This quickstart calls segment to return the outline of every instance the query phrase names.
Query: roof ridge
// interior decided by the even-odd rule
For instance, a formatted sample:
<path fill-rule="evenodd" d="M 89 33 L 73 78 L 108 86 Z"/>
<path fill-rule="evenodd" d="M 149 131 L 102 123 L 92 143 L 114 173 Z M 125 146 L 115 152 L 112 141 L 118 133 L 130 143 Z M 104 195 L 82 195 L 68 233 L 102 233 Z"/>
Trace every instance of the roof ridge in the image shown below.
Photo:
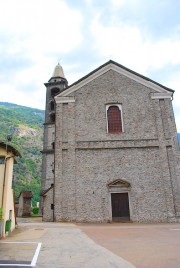
<path fill-rule="evenodd" d="M 84 80 L 88 77 L 96 72 L 109 64 L 113 64 L 133 74 L 140 77 L 141 78 L 145 80 L 153 83 L 163 88 L 168 91 L 173 92 L 175 91 L 173 90 L 172 89 L 165 86 L 149 78 L 134 71 L 118 63 L 117 62 L 110 59 L 110 60 L 103 64 L 98 67 L 92 71 L 90 72 L 86 75 L 76 81 L 67 87 L 64 91 L 65 91 L 75 85 Z"/>

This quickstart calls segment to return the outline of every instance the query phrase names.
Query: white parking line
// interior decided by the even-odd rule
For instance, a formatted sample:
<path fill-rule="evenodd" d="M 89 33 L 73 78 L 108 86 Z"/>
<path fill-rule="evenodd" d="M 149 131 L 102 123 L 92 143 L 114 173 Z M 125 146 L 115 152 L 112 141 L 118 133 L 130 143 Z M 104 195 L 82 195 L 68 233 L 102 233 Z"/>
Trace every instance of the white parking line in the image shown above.
<path fill-rule="evenodd" d="M 0 244 L 4 244 L 2 243 L 7 244 L 38 244 L 38 242 L 21 242 L 17 241 L 19 242 L 0 242 Z"/>
<path fill-rule="evenodd" d="M 41 247 L 42 243 L 36 242 L 0 242 L 0 244 L 37 244 L 36 251 L 35 249 L 35 254 L 34 254 L 30 264 L 22 264 L 18 263 L 20 264 L 17 263 L 5 264 L 6 263 L 0 264 L 0 268 L 2 265 L 3 267 L 7 266 L 9 267 L 13 266 L 14 268 L 14 266 L 19 267 L 35 267 Z"/>
<path fill-rule="evenodd" d="M 13 266 L 11 267 L 16 267 L 14 266 L 19 267 L 33 267 L 31 265 L 25 264 L 0 264 L 0 266 L 6 267 L 5 266 L 10 267 Z"/>
<path fill-rule="evenodd" d="M 41 247 L 42 243 L 38 243 L 38 245 L 36 249 L 35 253 L 32 260 L 31 265 L 33 267 L 35 267 L 37 260 Z"/>

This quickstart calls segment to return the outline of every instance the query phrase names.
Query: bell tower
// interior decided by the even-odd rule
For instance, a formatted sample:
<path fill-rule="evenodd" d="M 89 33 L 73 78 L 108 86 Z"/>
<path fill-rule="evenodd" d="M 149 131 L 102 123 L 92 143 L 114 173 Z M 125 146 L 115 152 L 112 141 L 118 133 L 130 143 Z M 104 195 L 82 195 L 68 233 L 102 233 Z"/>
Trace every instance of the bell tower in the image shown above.
<path fill-rule="evenodd" d="M 45 120 L 45 124 L 54 124 L 55 122 L 55 106 L 54 97 L 58 94 L 60 93 L 67 88 L 68 84 L 68 83 L 65 77 L 64 78 L 64 73 L 62 68 L 60 64 L 58 62 L 58 64 L 55 68 L 52 76 L 48 82 L 48 83 L 43 84 L 46 86 L 46 101 Z"/>
<path fill-rule="evenodd" d="M 55 142 L 55 117 L 56 119 L 55 102 L 54 97 L 63 91 L 68 87 L 68 83 L 66 79 L 61 65 L 58 63 L 55 68 L 52 76 L 47 83 L 43 84 L 46 86 L 46 102 L 45 115 L 44 132 L 44 136 L 42 156 L 42 189 L 41 193 L 43 206 L 43 214 L 46 221 L 54 221 L 53 217 L 54 213 L 53 214 L 54 204 L 54 164 Z"/>

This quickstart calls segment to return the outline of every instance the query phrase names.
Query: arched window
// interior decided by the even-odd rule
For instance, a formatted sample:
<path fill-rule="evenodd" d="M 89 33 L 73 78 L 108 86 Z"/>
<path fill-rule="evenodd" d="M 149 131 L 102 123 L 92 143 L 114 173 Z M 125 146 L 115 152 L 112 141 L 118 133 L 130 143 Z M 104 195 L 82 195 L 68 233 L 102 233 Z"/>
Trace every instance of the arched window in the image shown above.
<path fill-rule="evenodd" d="M 60 89 L 56 87 L 54 88 L 52 88 L 51 91 L 51 96 L 53 97 L 57 95 L 59 92 L 60 94 Z"/>
<path fill-rule="evenodd" d="M 111 133 L 115 134 L 123 132 L 122 119 L 122 112 L 121 105 L 108 105 L 107 108 L 107 125 L 108 133 Z"/>

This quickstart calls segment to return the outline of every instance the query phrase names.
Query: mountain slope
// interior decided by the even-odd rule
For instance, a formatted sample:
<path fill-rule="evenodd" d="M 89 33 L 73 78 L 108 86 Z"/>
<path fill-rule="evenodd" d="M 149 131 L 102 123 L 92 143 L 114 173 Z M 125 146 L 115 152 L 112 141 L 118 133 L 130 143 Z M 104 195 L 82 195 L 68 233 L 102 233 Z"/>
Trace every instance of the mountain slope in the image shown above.
<path fill-rule="evenodd" d="M 12 134 L 12 141 L 8 143 L 12 145 L 19 150 L 22 155 L 22 159 L 17 159 L 17 163 L 14 168 L 14 172 L 13 187 L 15 191 L 15 196 L 17 201 L 20 192 L 23 190 L 32 190 L 33 194 L 33 206 L 39 201 L 39 197 L 41 177 L 41 155 L 40 150 L 42 150 L 43 125 L 44 119 L 44 111 L 37 109 L 21 106 L 14 104 L 8 103 L 4 103 L 0 102 L 0 140 L 7 141 L 7 135 Z"/>

